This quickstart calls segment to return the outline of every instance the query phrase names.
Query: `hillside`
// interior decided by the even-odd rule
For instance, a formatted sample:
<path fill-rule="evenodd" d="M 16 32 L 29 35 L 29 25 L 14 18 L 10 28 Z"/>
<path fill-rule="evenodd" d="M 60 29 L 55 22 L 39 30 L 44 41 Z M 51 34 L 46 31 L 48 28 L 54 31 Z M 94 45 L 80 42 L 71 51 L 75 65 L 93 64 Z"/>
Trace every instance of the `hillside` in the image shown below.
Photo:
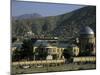
<path fill-rule="evenodd" d="M 95 33 L 96 31 L 96 8 L 94 7 L 87 6 L 89 7 L 85 7 L 77 10 L 70 13 L 66 14 L 60 16 L 61 21 L 60 22 L 57 26 L 55 30 L 52 32 L 54 33 L 59 36 L 60 35 L 64 35 L 62 36 L 66 35 L 69 36 L 73 36 L 79 33 L 80 28 L 83 26 L 90 26 L 94 31 Z"/>
<path fill-rule="evenodd" d="M 18 20 L 27 19 L 36 19 L 41 17 L 43 16 L 37 13 L 32 13 L 34 14 L 25 14 L 18 16 L 16 16 L 12 17 L 16 19 L 14 20 Z"/>
<path fill-rule="evenodd" d="M 61 15 L 55 16 L 46 17 L 42 17 L 35 19 L 32 18 L 28 19 L 22 19 L 12 20 L 12 35 L 18 36 L 22 36 L 25 35 L 26 32 L 31 31 L 35 34 L 38 35 L 43 35 L 41 34 L 48 36 L 52 36 L 65 37 L 69 37 L 73 36 L 78 35 L 80 29 L 83 25 L 87 25 L 85 26 L 89 25 L 96 33 L 96 7 L 94 6 L 87 6 L 71 12 L 70 13 L 66 13 Z"/>

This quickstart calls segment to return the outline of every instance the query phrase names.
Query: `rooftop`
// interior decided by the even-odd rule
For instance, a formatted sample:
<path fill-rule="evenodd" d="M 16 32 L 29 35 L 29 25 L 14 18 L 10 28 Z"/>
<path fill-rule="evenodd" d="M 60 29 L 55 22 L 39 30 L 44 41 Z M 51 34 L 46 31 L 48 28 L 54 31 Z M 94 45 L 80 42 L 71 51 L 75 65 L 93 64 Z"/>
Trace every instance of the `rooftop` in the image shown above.
<path fill-rule="evenodd" d="M 94 31 L 88 26 L 84 26 L 86 27 L 82 27 L 80 31 L 80 34 L 94 34 Z"/>

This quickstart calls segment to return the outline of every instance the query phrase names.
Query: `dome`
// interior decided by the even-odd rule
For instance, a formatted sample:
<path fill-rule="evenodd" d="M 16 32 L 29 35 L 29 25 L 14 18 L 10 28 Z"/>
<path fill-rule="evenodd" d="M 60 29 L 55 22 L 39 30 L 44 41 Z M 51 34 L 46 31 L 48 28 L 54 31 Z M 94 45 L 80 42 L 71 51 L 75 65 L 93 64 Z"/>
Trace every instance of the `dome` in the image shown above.
<path fill-rule="evenodd" d="M 81 31 L 80 29 L 80 34 L 94 34 L 94 32 L 90 27 L 86 26 L 87 27 L 82 27 Z"/>

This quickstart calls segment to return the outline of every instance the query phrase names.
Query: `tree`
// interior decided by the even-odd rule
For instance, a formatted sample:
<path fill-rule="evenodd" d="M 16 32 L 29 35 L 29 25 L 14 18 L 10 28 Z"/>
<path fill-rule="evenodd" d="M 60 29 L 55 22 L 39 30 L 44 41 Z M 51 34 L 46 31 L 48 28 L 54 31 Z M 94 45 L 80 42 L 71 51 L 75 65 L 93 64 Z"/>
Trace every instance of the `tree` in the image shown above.
<path fill-rule="evenodd" d="M 24 40 L 22 46 L 21 55 L 23 59 L 27 59 L 32 60 L 34 55 L 33 50 L 33 45 L 31 40 L 30 39 L 28 40 Z"/>
<path fill-rule="evenodd" d="M 64 49 L 63 54 L 66 59 L 70 59 L 73 55 L 72 50 L 70 49 Z"/>
<path fill-rule="evenodd" d="M 33 60 L 34 56 L 33 49 L 33 45 L 31 44 L 33 44 L 31 40 L 30 39 L 28 40 L 24 40 L 22 46 L 22 48 L 21 49 L 17 49 L 13 52 L 12 57 L 12 61 L 18 61 L 23 59 L 28 60 Z"/>
<path fill-rule="evenodd" d="M 12 37 L 12 43 L 14 43 L 17 39 L 17 37 Z"/>
<path fill-rule="evenodd" d="M 12 54 L 12 61 L 19 61 L 21 58 L 21 51 L 18 49 L 16 49 Z"/>

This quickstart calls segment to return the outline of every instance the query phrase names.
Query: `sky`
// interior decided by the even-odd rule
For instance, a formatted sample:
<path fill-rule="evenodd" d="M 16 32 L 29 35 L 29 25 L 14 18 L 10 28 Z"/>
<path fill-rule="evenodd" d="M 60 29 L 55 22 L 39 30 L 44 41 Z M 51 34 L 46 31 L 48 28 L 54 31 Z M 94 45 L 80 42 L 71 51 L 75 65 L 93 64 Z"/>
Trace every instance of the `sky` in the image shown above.
<path fill-rule="evenodd" d="M 12 8 L 11 6 L 12 12 L 12 16 L 19 16 L 24 14 L 28 14 L 37 13 L 43 16 L 54 16 L 62 14 L 67 13 L 80 8 L 84 7 L 84 5 L 79 5 L 65 4 L 61 4 L 47 3 L 40 3 L 32 2 L 18 1 L 12 0 Z"/>

